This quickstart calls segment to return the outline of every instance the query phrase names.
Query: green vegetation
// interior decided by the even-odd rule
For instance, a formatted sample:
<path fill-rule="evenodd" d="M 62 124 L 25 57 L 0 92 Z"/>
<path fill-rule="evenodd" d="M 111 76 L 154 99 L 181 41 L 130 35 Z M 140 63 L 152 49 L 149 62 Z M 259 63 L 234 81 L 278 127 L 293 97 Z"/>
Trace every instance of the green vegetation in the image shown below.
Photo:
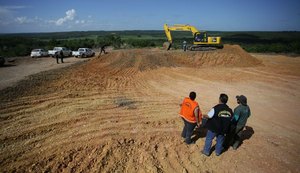
<path fill-rule="evenodd" d="M 117 48 L 121 48 L 121 47 L 123 43 L 123 42 L 120 36 L 116 34 L 110 34 L 112 35 L 99 36 L 97 38 L 96 44 L 93 45 L 95 46 L 88 46 L 91 47 L 100 47 L 104 45 L 108 45 L 113 46 L 113 47 L 119 49 Z"/>
<path fill-rule="evenodd" d="M 35 48 L 44 48 L 49 50 L 56 46 L 62 46 L 67 47 L 72 50 L 76 50 L 80 47 L 88 47 L 97 49 L 103 45 L 110 45 L 117 49 L 126 48 L 162 47 L 162 43 L 166 41 L 164 31 L 99 31 L 89 31 L 83 32 L 69 32 L 47 33 L 35 33 L 13 34 L 4 34 L 0 35 L 0 55 L 8 57 L 15 56 L 24 56 L 29 55 L 31 50 Z M 261 52 L 268 53 L 266 52 L 285 53 L 300 53 L 300 32 L 208 32 L 208 35 L 213 36 L 221 36 L 223 44 L 238 44 L 249 52 Z M 172 32 L 173 40 L 174 38 L 173 48 L 181 48 L 182 43 L 185 39 L 190 44 L 194 41 L 191 32 L 185 32 L 179 31 L 177 32 Z"/>
<path fill-rule="evenodd" d="M 231 44 L 238 44 L 242 46 L 246 51 L 251 52 L 259 52 L 263 53 L 267 52 L 282 53 L 295 53 L 299 54 L 300 52 L 300 32 L 247 32 L 249 33 L 243 32 L 229 32 L 224 34 L 223 38 L 223 42 Z"/>

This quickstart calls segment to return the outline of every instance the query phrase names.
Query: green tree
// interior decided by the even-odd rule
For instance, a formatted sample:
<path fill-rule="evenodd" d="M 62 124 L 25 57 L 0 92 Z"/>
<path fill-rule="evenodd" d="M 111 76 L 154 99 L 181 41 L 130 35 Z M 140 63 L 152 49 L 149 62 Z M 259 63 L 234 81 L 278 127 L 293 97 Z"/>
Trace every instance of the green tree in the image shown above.
<path fill-rule="evenodd" d="M 127 40 L 126 44 L 127 43 L 133 47 L 141 48 L 146 47 L 155 47 L 156 45 L 152 40 L 140 39 L 129 39 L 131 40 Z"/>
<path fill-rule="evenodd" d="M 96 41 L 98 46 L 100 47 L 104 45 L 111 46 L 113 46 L 115 48 L 120 48 L 123 43 L 123 42 L 120 36 L 116 34 L 109 34 L 111 35 L 107 35 L 103 37 L 99 36 L 97 37 L 97 41 Z"/>

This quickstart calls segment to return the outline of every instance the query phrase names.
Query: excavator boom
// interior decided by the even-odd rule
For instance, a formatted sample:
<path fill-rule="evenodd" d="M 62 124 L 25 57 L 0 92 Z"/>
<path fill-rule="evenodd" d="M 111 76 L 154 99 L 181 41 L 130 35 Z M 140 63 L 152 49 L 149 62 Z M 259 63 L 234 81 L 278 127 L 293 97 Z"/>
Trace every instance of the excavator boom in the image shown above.
<path fill-rule="evenodd" d="M 164 24 L 164 29 L 169 42 L 172 43 L 172 40 L 171 31 L 191 31 L 193 35 L 193 37 L 195 33 L 199 33 L 199 31 L 193 26 L 187 25 L 177 24 L 169 27 L 167 24 Z"/>

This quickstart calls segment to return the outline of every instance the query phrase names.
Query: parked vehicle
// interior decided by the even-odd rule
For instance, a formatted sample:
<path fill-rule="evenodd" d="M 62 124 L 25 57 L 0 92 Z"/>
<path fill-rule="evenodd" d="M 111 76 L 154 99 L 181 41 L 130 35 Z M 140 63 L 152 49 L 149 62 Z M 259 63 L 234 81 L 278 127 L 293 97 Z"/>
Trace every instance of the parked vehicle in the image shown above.
<path fill-rule="evenodd" d="M 95 55 L 95 53 L 92 49 L 88 48 L 79 48 L 78 51 L 73 51 L 72 54 L 73 56 L 78 57 L 91 57 Z"/>
<path fill-rule="evenodd" d="M 62 51 L 63 51 L 63 55 L 67 57 L 72 55 L 72 51 L 68 49 L 65 47 L 54 47 L 54 49 L 53 50 L 49 50 L 48 53 L 49 56 L 54 57 L 57 52 Z"/>
<path fill-rule="evenodd" d="M 37 57 L 41 57 L 48 56 L 48 51 L 47 51 L 43 49 L 34 49 L 31 51 L 31 55 L 30 55 L 32 58 Z"/>

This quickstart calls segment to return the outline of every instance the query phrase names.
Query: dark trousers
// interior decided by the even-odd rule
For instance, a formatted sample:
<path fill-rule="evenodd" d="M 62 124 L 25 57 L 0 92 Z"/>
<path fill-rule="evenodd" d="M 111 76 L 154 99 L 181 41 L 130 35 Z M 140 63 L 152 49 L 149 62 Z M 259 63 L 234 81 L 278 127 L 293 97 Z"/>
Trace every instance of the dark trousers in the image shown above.
<path fill-rule="evenodd" d="M 105 55 L 106 54 L 105 49 L 102 49 L 102 47 L 99 55 L 103 54 L 102 53 L 102 51 Z"/>
<path fill-rule="evenodd" d="M 235 134 L 233 140 L 233 147 L 232 145 L 233 149 L 237 149 L 240 144 L 242 139 L 241 139 L 244 127 L 245 126 L 237 126 L 235 132 Z"/>
<path fill-rule="evenodd" d="M 59 62 L 59 57 L 61 59 L 61 63 L 65 63 L 63 61 L 63 57 L 61 56 L 62 57 L 56 56 L 57 65 Z"/>
<path fill-rule="evenodd" d="M 223 145 L 226 149 L 230 147 L 231 146 L 234 148 L 232 149 L 237 149 L 237 148 L 239 145 L 241 141 L 242 132 L 244 127 L 245 126 L 239 126 L 231 125 L 229 133 L 227 134 L 224 142 L 224 145 Z"/>
<path fill-rule="evenodd" d="M 226 135 L 223 145 L 223 146 L 226 150 L 233 144 L 234 140 L 235 133 L 236 127 L 236 125 L 235 124 L 231 124 L 229 130 L 229 131 Z"/>
<path fill-rule="evenodd" d="M 184 139 L 185 137 L 185 141 L 187 144 L 191 144 L 192 142 L 191 137 L 193 133 L 195 126 L 196 128 L 197 123 L 191 123 L 187 121 L 183 118 L 182 118 L 184 122 L 184 125 L 183 130 L 181 135 Z"/>

